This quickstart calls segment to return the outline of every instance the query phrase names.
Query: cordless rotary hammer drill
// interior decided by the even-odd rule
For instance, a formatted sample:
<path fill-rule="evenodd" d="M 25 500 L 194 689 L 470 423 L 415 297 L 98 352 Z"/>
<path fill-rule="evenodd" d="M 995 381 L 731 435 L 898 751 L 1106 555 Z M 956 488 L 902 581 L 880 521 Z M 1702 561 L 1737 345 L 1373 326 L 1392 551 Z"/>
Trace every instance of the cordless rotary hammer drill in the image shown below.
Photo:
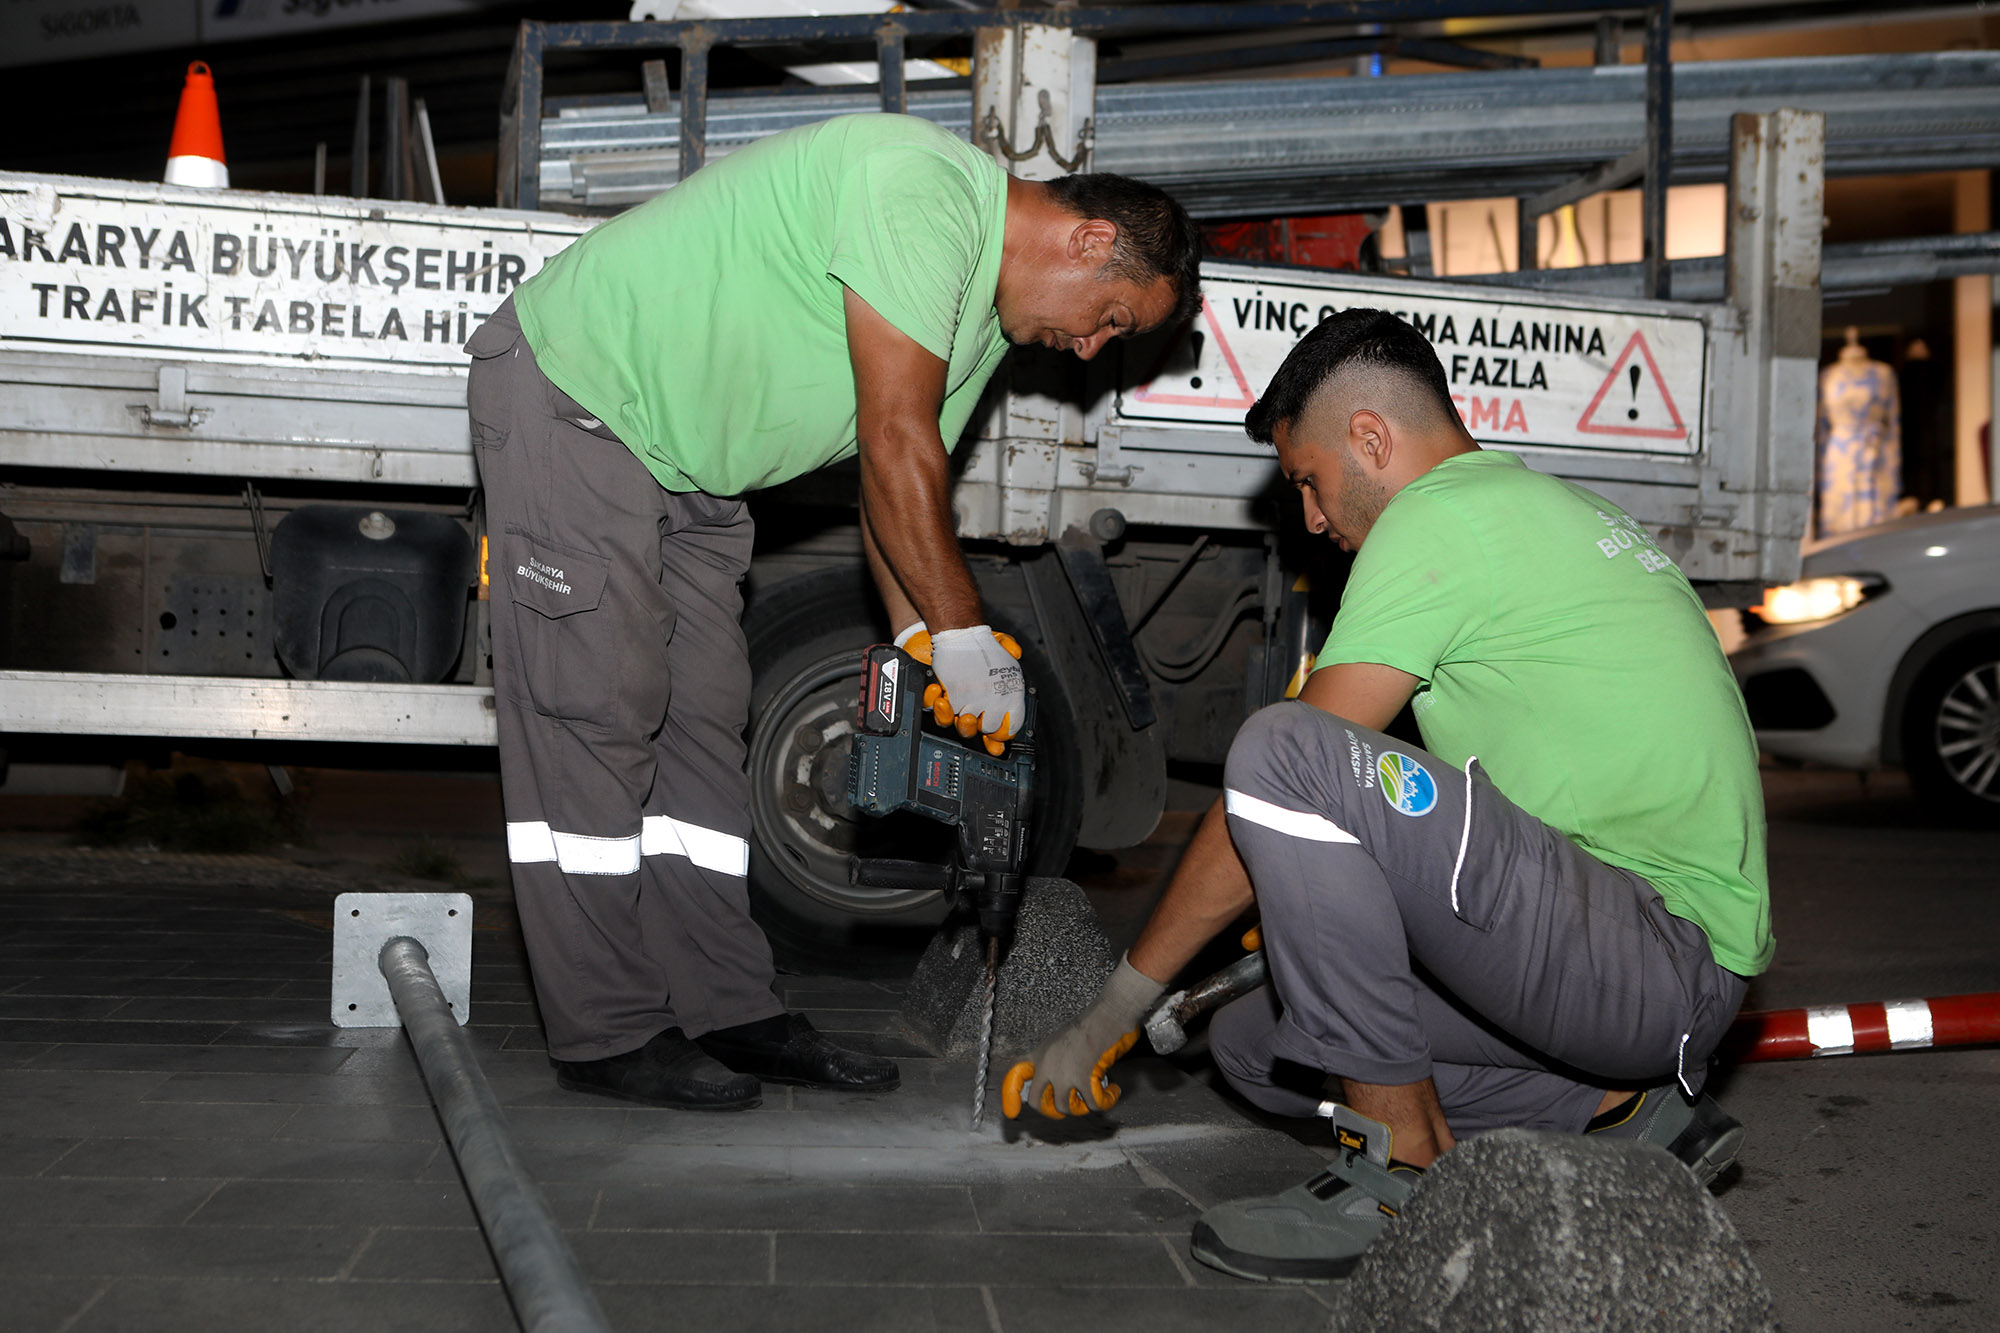
<path fill-rule="evenodd" d="M 848 794 L 854 808 L 879 817 L 906 810 L 956 828 L 957 839 L 952 864 L 859 858 L 851 865 L 852 882 L 879 887 L 934 890 L 949 893 L 955 908 L 975 914 L 985 950 L 985 977 L 978 1077 L 972 1109 L 975 1129 L 982 1119 L 998 962 L 1013 933 L 1025 883 L 1024 868 L 1034 787 L 1036 709 L 1032 689 L 1027 697 L 1025 723 L 1000 756 L 990 755 L 979 738 L 963 739 L 954 731 L 925 730 L 922 720 L 932 712 L 923 699 L 928 674 L 922 662 L 886 643 L 866 650 L 858 731 L 851 749 Z"/>

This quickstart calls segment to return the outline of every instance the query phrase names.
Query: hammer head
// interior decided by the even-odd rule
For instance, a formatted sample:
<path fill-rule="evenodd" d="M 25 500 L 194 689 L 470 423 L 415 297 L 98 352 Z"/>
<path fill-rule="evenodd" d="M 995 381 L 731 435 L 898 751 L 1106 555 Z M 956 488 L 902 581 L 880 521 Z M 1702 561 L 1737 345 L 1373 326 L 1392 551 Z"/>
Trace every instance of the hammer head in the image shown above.
<path fill-rule="evenodd" d="M 1153 1050 L 1162 1055 L 1170 1054 L 1185 1046 L 1187 1035 L 1177 1009 L 1186 996 L 1184 989 L 1166 996 L 1145 1020 L 1144 1029 Z"/>

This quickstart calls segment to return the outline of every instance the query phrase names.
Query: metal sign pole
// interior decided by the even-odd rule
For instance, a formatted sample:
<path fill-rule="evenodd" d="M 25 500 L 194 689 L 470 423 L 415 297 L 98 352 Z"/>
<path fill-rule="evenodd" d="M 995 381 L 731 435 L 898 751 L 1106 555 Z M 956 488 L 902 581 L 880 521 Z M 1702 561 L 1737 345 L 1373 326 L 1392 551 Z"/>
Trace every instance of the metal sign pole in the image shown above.
<path fill-rule="evenodd" d="M 506 1128 L 504 1116 L 433 973 L 423 944 L 401 935 L 384 943 L 378 961 L 414 1050 L 521 1326 L 530 1333 L 608 1333 L 608 1326 L 571 1251 Z"/>

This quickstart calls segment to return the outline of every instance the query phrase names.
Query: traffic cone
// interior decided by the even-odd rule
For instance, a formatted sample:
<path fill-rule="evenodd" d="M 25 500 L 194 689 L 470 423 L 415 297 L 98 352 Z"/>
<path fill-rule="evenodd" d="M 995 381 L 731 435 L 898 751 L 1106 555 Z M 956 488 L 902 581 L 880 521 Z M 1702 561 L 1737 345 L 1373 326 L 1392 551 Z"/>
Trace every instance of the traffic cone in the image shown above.
<path fill-rule="evenodd" d="M 166 184 L 205 188 L 226 188 L 228 184 L 217 100 L 211 71 L 203 61 L 190 63 L 177 111 L 164 180 Z"/>

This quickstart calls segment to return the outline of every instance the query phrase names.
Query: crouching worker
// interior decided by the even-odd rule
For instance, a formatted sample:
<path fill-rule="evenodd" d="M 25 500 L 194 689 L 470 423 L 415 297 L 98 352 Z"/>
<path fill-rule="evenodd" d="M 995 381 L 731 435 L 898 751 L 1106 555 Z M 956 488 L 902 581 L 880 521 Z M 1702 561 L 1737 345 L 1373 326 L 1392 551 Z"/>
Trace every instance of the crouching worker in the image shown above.
<path fill-rule="evenodd" d="M 1707 1059 L 1771 954 L 1762 803 L 1752 735 L 1740 696 L 1694 589 L 1635 521 L 1606 499 L 1477 445 L 1462 428 L 1437 357 L 1421 334 L 1386 312 L 1353 309 L 1326 320 L 1295 348 L 1245 423 L 1301 493 L 1307 527 L 1358 554 L 1330 636 L 1298 701 L 1270 706 L 1247 722 L 1229 751 L 1223 799 L 1208 814 L 1144 931 L 1090 1009 L 1014 1070 L 1005 1100 L 1051 1114 L 1109 1110 L 1118 1093 L 1104 1076 L 1168 981 L 1254 902 L 1272 983 L 1217 1013 L 1210 1032 L 1215 1061 L 1241 1095 L 1276 1114 L 1333 1116 L 1371 1146 L 1283 1194 L 1212 1208 L 1194 1227 L 1193 1254 L 1209 1265 L 1252 1279 L 1324 1280 L 1344 1276 L 1433 1161 L 1463 1135 L 1506 1126 L 1633 1137 L 1662 1145 L 1707 1183 L 1735 1157 L 1743 1128 L 1701 1092 Z M 1380 731 L 1411 701 L 1425 745 L 1418 749 Z"/>

